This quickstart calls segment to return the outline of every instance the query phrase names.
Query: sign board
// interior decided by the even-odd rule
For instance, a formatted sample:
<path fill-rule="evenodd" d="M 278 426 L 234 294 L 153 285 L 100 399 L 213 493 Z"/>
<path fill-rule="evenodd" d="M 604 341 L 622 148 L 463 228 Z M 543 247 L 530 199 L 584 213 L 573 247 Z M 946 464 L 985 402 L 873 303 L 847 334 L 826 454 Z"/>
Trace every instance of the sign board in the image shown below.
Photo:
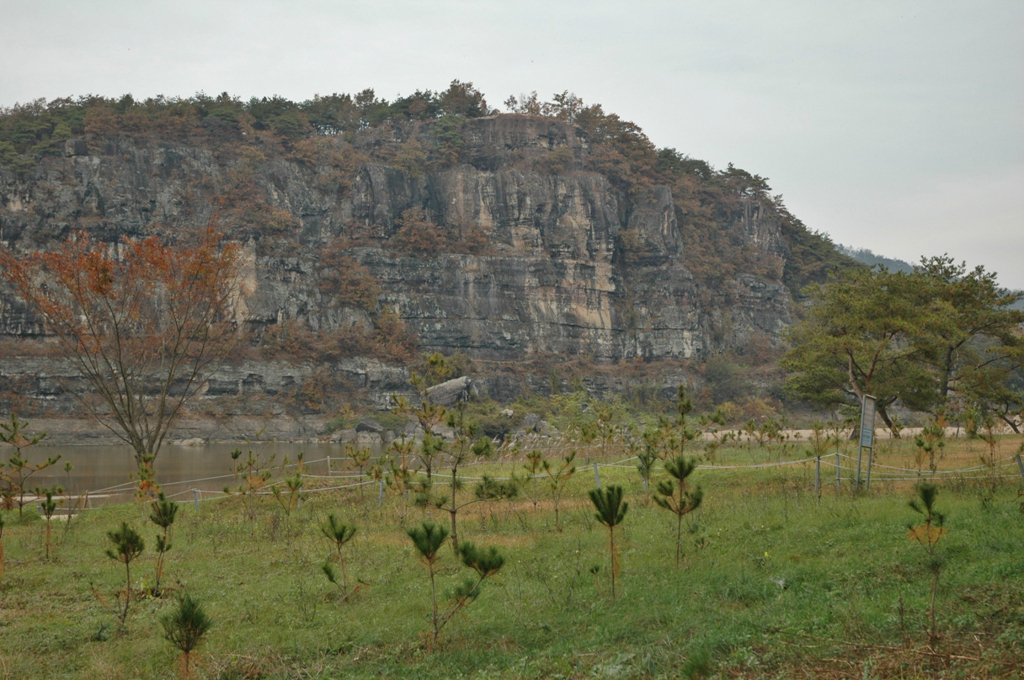
<path fill-rule="evenodd" d="M 867 448 L 873 448 L 876 401 L 875 397 L 868 395 L 864 395 L 862 405 L 860 427 L 860 447 Z"/>

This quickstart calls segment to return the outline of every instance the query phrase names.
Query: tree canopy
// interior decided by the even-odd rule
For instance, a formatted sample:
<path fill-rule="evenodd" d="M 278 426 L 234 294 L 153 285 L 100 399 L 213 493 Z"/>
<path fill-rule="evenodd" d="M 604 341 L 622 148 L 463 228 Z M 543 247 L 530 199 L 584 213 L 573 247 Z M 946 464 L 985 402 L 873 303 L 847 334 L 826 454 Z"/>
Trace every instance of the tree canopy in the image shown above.
<path fill-rule="evenodd" d="M 791 349 L 781 363 L 792 372 L 786 384 L 790 394 L 828 408 L 855 404 L 867 393 L 876 397 L 879 415 L 888 426 L 893 426 L 888 409 L 897 404 L 912 410 L 925 411 L 972 408 L 1000 417 L 1017 429 L 1012 416 L 1024 407 L 1024 393 L 1020 388 L 1024 357 L 1023 312 L 1012 308 L 1024 295 L 999 288 L 994 274 L 980 267 L 971 270 L 946 255 L 923 260 L 911 273 L 889 271 L 885 268 L 849 270 L 807 290 L 812 300 L 805 318 L 790 331 Z"/>

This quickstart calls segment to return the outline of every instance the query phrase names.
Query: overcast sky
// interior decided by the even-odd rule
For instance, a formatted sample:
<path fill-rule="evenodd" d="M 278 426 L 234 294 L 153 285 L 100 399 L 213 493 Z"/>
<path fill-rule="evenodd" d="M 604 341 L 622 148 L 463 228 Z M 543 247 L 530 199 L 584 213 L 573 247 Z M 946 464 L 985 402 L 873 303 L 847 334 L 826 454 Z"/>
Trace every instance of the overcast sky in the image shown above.
<path fill-rule="evenodd" d="M 810 228 L 829 233 L 835 241 L 907 260 L 944 253 L 996 270 L 1003 284 L 1024 289 L 1024 83 L 1024 2 L 1018 0 L 835 2 L 630 1 L 517 2 L 248 0 L 243 2 L 176 0 L 172 2 L 0 0 L 0 105 L 79 94 L 152 96 L 230 93 L 244 97 L 279 94 L 294 99 L 372 87 L 385 99 L 420 89 L 444 89 L 453 78 L 473 82 L 496 107 L 509 95 L 537 90 L 543 98 L 565 89 L 639 124 L 657 146 L 668 146 L 722 168 L 729 162 L 770 179 L 772 187 Z"/>

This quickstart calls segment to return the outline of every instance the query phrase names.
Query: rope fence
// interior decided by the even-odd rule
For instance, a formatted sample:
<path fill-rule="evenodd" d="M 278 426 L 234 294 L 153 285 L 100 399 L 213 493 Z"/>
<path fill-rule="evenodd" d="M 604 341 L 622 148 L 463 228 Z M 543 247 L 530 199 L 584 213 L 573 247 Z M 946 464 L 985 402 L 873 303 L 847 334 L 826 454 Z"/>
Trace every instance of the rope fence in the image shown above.
<path fill-rule="evenodd" d="M 1019 477 L 1024 481 L 1024 467 L 1018 453 L 986 464 L 946 470 L 920 470 L 876 463 L 872 464 L 872 478 L 877 481 L 902 481 L 953 475 L 974 479 L 1007 479 Z M 858 468 L 840 464 L 840 459 L 854 461 L 858 458 L 839 452 L 793 460 L 735 465 L 701 464 L 696 468 L 703 472 L 726 471 L 738 471 L 777 468 L 818 462 L 815 473 L 818 480 L 816 486 L 823 482 L 852 481 L 857 479 Z M 300 490 L 302 495 L 355 488 L 384 483 L 377 479 L 365 479 L 365 475 L 351 471 L 331 473 L 331 462 L 353 460 L 347 456 L 330 456 L 310 461 L 296 461 L 260 469 L 283 471 L 326 463 L 328 474 L 324 475 L 301 472 L 303 478 L 318 480 L 361 480 L 356 482 L 324 487 L 311 487 Z M 192 502 L 198 503 L 237 495 L 244 492 L 231 492 L 203 490 L 194 486 L 205 482 L 244 477 L 243 472 L 162 483 L 163 488 L 185 486 L 189 488 L 165 495 L 179 503 Z M 88 491 L 77 495 L 78 499 L 117 497 L 130 492 L 138 482 L 129 481 L 123 483 Z M 593 463 L 596 481 L 600 485 L 599 470 L 603 468 L 636 470 L 636 465 L 627 464 L 639 459 L 638 455 L 607 463 Z M 495 481 L 525 481 L 549 477 L 547 473 L 520 476 L 496 476 L 487 478 Z M 451 485 L 451 480 L 439 474 L 431 478 L 432 484 Z M 459 475 L 458 481 L 480 482 L 485 477 Z M 252 493 L 262 496 L 275 494 L 267 485 Z M 1005 469 L 1015 467 L 1020 468 L 1020 474 L 1004 474 Z M 410 472 L 422 476 L 427 476 L 425 469 L 419 468 Z M 820 471 L 823 464 L 829 472 L 828 478 Z M 663 471 L 665 466 L 659 465 L 650 471 Z M 483 462 L 472 462 L 462 466 L 479 465 Z M 839 470 L 851 473 L 844 476 Z M 179 499 L 190 494 L 192 498 Z M 830 475 L 833 469 L 837 475 Z"/>

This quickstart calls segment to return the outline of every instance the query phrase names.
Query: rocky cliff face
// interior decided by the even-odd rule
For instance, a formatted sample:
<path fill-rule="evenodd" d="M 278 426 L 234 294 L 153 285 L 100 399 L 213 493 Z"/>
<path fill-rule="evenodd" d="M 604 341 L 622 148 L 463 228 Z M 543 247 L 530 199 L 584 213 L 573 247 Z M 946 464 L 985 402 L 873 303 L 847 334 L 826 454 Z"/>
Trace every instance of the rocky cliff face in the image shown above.
<path fill-rule="evenodd" d="M 355 141 L 320 137 L 312 154 L 272 155 L 247 148 L 242 151 L 123 137 L 68 140 L 62 156 L 46 159 L 30 178 L 0 168 L 0 242 L 13 249 L 40 249 L 80 228 L 108 241 L 156 232 L 166 235 L 218 219 L 244 247 L 243 268 L 249 290 L 237 313 L 258 335 L 289 323 L 325 337 L 361 328 L 368 334 L 383 314 L 395 313 L 416 336 L 422 351 L 462 352 L 480 360 L 527 361 L 540 357 L 585 355 L 597 361 L 699 359 L 757 336 L 775 341 L 791 321 L 791 295 L 778 276 L 742 271 L 713 286 L 694 278 L 674 188 L 660 184 L 625 189 L 587 165 L 592 145 L 577 127 L 549 118 L 506 115 L 464 120 L 456 159 L 441 165 L 415 156 L 416 126 L 398 126 Z M 274 397 L 280 390 L 282 360 L 301 367 L 290 374 L 300 383 L 325 362 L 333 372 L 349 373 L 342 360 L 278 356 L 242 362 L 209 384 L 208 396 L 256 391 Z M 776 214 L 758 198 L 742 197 L 719 217 L 720 226 L 759 257 L 784 262 L 788 252 Z M 376 306 L 356 305 L 325 284 L 332 262 L 329 251 L 361 264 L 380 288 Z M 44 327 L 5 289 L 0 296 L 0 334 L 11 340 L 42 336 Z M 60 373 L 59 365 L 8 359 L 0 367 L 7 388 L 43 395 L 47 371 Z M 402 381 L 389 374 L 359 384 L 378 405 Z M 417 224 L 444 247 L 417 250 L 408 244 Z"/>

